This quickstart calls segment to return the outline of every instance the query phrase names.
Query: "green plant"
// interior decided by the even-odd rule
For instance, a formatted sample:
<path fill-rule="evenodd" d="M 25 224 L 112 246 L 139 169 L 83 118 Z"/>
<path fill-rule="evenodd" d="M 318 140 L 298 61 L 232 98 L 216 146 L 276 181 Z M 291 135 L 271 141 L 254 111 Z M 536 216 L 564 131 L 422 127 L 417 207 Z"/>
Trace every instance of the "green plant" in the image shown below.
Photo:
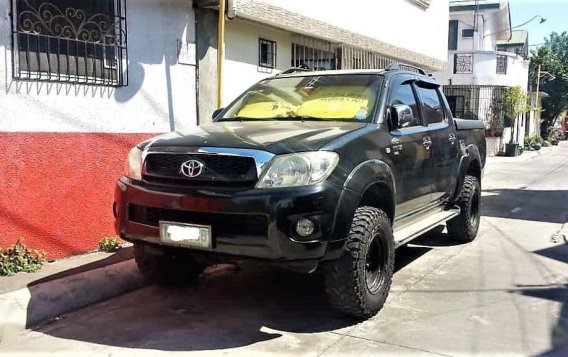
<path fill-rule="evenodd" d="M 109 252 L 114 252 L 122 248 L 121 247 L 122 242 L 119 237 L 111 236 L 107 236 L 109 237 L 104 237 L 99 243 L 99 249 L 100 251 Z"/>
<path fill-rule="evenodd" d="M 0 247 L 0 276 L 9 276 L 21 272 L 35 272 L 41 269 L 46 260 L 45 258 L 46 254 L 44 251 L 29 249 L 24 243 L 23 238 L 19 238 L 11 247 L 4 249 Z"/>

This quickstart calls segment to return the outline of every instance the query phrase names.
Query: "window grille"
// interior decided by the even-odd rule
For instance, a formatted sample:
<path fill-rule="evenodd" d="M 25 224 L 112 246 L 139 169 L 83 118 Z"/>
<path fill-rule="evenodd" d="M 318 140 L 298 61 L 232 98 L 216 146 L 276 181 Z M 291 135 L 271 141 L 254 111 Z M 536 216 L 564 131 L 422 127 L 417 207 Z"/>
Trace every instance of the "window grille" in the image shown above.
<path fill-rule="evenodd" d="M 496 64 L 496 74 L 507 74 L 507 70 L 508 58 L 506 55 L 497 55 L 496 58 L 497 59 Z"/>
<path fill-rule="evenodd" d="M 336 52 L 337 48 L 336 45 L 326 41 L 298 35 L 293 38 L 291 57 L 292 58 L 291 65 L 292 67 L 301 68 L 299 67 L 321 70 L 329 70 L 338 69 L 338 64 Z"/>
<path fill-rule="evenodd" d="M 477 119 L 481 120 L 485 123 L 486 129 L 497 130 L 502 130 L 505 125 L 504 114 L 504 98 L 507 87 L 495 86 L 479 86 L 457 85 L 447 85 L 442 88 L 447 100 L 450 108 L 454 117 L 465 119 Z"/>
<path fill-rule="evenodd" d="M 469 74 L 473 73 L 473 65 L 474 61 L 473 54 L 469 53 L 470 54 L 455 54 L 454 57 L 454 74 Z"/>
<path fill-rule="evenodd" d="M 275 41 L 266 40 L 261 38 L 259 41 L 259 66 L 265 68 L 271 68 L 271 69 L 276 67 L 276 57 L 277 45 Z"/>
<path fill-rule="evenodd" d="M 127 67 L 127 41 L 125 0 L 12 0 L 12 29 L 13 77 L 19 79 L 113 86 L 123 86 L 128 84 Z"/>

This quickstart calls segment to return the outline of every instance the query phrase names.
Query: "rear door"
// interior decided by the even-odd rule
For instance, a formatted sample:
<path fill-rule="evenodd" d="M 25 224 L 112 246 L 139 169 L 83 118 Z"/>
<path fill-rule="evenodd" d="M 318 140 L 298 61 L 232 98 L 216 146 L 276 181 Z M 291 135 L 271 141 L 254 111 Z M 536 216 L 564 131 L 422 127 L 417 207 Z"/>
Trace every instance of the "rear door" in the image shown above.
<path fill-rule="evenodd" d="M 442 200 L 446 198 L 456 185 L 458 165 L 458 144 L 454 126 L 449 112 L 444 103 L 443 98 L 437 84 L 426 82 L 417 82 L 415 86 L 417 92 L 420 99 L 422 113 L 427 125 L 428 131 L 428 136 L 432 139 L 431 154 L 431 161 L 433 168 L 434 178 L 431 189 L 432 194 L 430 199 L 432 202 Z"/>
<path fill-rule="evenodd" d="M 394 129 L 390 131 L 391 143 L 388 151 L 391 157 L 397 192 L 397 219 L 420 209 L 430 202 L 431 189 L 433 177 L 431 158 L 428 141 L 428 128 L 420 115 L 419 104 L 416 91 L 413 85 L 415 78 L 410 75 L 398 75 L 392 81 L 390 88 L 388 102 L 389 107 L 399 104 L 407 105 L 412 109 L 415 119 L 411 124 L 403 128 Z"/>

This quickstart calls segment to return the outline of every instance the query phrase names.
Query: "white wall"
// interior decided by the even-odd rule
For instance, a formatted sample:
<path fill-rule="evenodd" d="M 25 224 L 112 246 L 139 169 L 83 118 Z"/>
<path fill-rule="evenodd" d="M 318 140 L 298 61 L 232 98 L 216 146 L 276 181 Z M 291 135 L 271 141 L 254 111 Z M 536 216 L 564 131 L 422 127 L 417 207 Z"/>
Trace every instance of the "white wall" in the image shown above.
<path fill-rule="evenodd" d="M 223 87 L 223 106 L 227 105 L 253 84 L 263 79 L 271 76 L 291 67 L 291 51 L 292 41 L 289 33 L 265 26 L 242 20 L 233 20 L 226 23 L 225 52 Z M 258 66 L 259 46 L 259 38 L 277 42 L 277 51 L 276 68 L 272 69 L 262 68 Z"/>
<path fill-rule="evenodd" d="M 446 61 L 447 47 L 448 21 L 449 5 L 448 0 L 433 0 L 429 8 L 424 9 L 407 0 L 390 0 L 386 1 L 352 0 L 348 1 L 340 0 L 263 0 L 269 3 L 342 28 L 394 45 L 411 50 L 442 61 Z"/>
<path fill-rule="evenodd" d="M 9 1 L 0 1 L 0 131 L 89 132 L 144 133 L 168 132 L 171 128 L 182 129 L 196 124 L 195 66 L 177 64 L 178 47 L 177 41 L 193 43 L 195 37 L 194 14 L 190 0 L 137 0 L 127 2 L 128 49 L 129 61 L 129 86 L 120 88 L 13 80 L 10 47 L 11 39 Z"/>
<path fill-rule="evenodd" d="M 435 78 L 443 85 L 449 85 L 451 80 L 451 85 L 480 85 L 503 86 L 520 86 L 526 93 L 528 84 L 529 62 L 525 60 L 521 57 L 508 52 L 482 51 L 474 52 L 474 65 L 472 74 L 454 74 L 454 55 L 457 51 L 451 51 L 448 56 L 448 70 L 445 72 L 436 73 Z M 496 74 L 497 58 L 498 54 L 508 56 L 507 74 Z M 463 52 L 467 54 L 473 52 Z"/>

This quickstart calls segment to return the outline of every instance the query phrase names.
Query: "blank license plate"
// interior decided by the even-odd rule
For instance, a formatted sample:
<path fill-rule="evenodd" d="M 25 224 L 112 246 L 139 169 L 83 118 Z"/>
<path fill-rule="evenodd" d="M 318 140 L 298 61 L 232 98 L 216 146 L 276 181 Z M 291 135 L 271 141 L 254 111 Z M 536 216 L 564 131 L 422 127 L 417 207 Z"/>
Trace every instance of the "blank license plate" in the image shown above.
<path fill-rule="evenodd" d="M 160 221 L 160 238 L 162 243 L 168 245 L 183 247 L 212 250 L 211 227 L 209 226 L 195 225 Z"/>

